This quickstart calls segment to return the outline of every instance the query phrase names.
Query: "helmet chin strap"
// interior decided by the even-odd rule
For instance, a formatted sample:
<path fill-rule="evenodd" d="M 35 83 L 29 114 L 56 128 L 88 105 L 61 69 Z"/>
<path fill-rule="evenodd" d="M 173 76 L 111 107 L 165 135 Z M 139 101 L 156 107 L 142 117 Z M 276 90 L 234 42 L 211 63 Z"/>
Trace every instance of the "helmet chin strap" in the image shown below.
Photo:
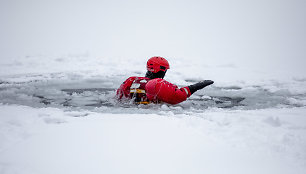
<path fill-rule="evenodd" d="M 144 76 L 151 79 L 159 78 L 163 79 L 166 73 L 166 71 L 160 71 L 156 73 L 150 72 L 152 71 L 147 71 L 146 75 Z"/>

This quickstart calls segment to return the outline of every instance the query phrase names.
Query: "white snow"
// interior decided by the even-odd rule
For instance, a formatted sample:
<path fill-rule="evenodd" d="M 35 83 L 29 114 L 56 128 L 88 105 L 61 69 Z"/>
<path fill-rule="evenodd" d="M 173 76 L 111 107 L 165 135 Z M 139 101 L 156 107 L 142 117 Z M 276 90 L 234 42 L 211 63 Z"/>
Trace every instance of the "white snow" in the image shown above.
<path fill-rule="evenodd" d="M 135 0 L 121 1 L 39 1 L 35 0 L 25 1 L 0 1 L 0 174 L 81 174 L 85 173 L 98 174 L 102 173 L 113 174 L 158 174 L 222 174 L 226 173 L 245 174 L 306 174 L 306 75 L 305 66 L 306 48 L 305 1 L 238 1 L 183 1 L 159 0 L 147 2 Z M 104 94 L 87 91 L 81 94 L 73 93 L 69 95 L 62 89 L 106 88 L 115 89 L 129 76 L 143 76 L 146 71 L 145 66 L 148 58 L 156 55 L 167 57 L 170 64 L 165 79 L 180 86 L 190 85 L 204 79 L 210 79 L 215 81 L 214 85 L 199 91 L 188 100 L 178 105 L 114 106 L 114 91 Z M 222 108 L 208 102 L 222 100 L 218 97 L 245 98 L 240 105 L 229 108 Z M 104 105 L 90 108 L 81 107 L 89 103 L 99 101 L 109 101 L 111 106 Z M 197 105 L 196 100 L 208 101 L 206 105 Z M 64 106 L 69 101 L 77 106 Z"/>
<path fill-rule="evenodd" d="M 2 173 L 147 173 L 281 173 L 304 173 L 306 156 L 305 148 L 306 140 L 306 121 L 305 114 L 306 108 L 284 109 L 272 109 L 249 111 L 224 111 L 208 110 L 203 113 L 188 115 L 170 115 L 166 116 L 153 114 L 104 114 L 85 111 L 73 112 L 50 108 L 37 109 L 29 107 L 19 106 L 1 105 L 1 131 L 2 137 L 0 161 Z"/>

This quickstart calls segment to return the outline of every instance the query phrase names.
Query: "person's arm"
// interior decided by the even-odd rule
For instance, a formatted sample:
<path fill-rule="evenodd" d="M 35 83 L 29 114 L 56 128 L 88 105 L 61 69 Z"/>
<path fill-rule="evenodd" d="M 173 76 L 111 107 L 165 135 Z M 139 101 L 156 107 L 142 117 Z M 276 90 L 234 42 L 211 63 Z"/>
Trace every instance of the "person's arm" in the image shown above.
<path fill-rule="evenodd" d="M 117 90 L 116 93 L 116 95 L 117 99 L 121 99 L 123 96 L 127 98 L 129 97 L 130 91 L 130 87 L 133 82 L 134 81 L 136 77 L 130 77 L 124 81 Z"/>
<path fill-rule="evenodd" d="M 150 81 L 149 81 L 146 86 L 146 92 L 147 96 L 150 101 L 162 101 L 171 104 L 177 104 L 184 101 L 189 97 L 196 91 L 205 87 L 213 83 L 213 81 L 205 81 L 197 83 L 193 85 L 187 86 L 182 88 L 178 88 L 177 86 L 170 83 L 162 79 L 154 79 Z"/>
<path fill-rule="evenodd" d="M 195 84 L 188 86 L 188 87 L 190 90 L 191 94 L 192 94 L 196 91 L 200 89 L 204 89 L 203 88 L 210 85 L 214 83 L 214 81 L 210 80 L 206 80 L 199 82 Z"/>
<path fill-rule="evenodd" d="M 157 78 L 157 79 L 150 80 L 146 85 L 146 93 L 149 100 L 155 102 L 161 101 L 164 102 L 171 104 L 177 104 L 186 100 L 191 94 L 191 93 L 188 87 L 180 88 L 177 87 L 177 86 L 170 83 L 165 80 Z"/>

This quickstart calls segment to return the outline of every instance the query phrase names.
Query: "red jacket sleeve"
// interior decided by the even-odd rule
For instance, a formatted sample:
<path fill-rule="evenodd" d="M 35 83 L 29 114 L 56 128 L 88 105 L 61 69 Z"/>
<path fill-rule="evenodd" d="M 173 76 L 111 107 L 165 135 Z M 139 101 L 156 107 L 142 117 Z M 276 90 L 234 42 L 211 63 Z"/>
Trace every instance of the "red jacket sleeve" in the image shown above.
<path fill-rule="evenodd" d="M 156 79 L 150 80 L 146 85 L 146 90 L 147 98 L 151 101 L 162 101 L 171 104 L 177 104 L 184 101 L 191 95 L 190 91 L 188 87 L 178 88 L 177 86 L 170 83 L 165 80 L 158 78 Z"/>
<path fill-rule="evenodd" d="M 128 98 L 130 93 L 130 88 L 132 84 L 136 77 L 129 77 L 129 78 L 125 80 L 117 90 L 116 95 L 117 98 L 120 99 L 124 96 L 124 97 Z"/>

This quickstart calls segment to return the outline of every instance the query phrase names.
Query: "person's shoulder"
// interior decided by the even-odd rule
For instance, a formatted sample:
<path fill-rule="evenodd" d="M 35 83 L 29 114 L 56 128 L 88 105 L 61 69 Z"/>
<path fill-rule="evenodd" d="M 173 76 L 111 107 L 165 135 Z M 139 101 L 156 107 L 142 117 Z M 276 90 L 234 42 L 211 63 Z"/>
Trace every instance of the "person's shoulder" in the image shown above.
<path fill-rule="evenodd" d="M 162 82 L 167 80 L 165 80 L 160 78 L 156 78 L 151 80 L 151 81 Z"/>
<path fill-rule="evenodd" d="M 177 86 L 164 79 L 158 78 L 157 78 L 150 80 L 148 83 L 148 85 L 153 85 L 157 87 L 166 87 L 177 88 Z"/>
<path fill-rule="evenodd" d="M 152 80 L 156 81 L 154 82 L 161 83 L 171 83 L 167 81 L 167 80 L 159 78 L 156 78 Z"/>
<path fill-rule="evenodd" d="M 148 85 L 153 85 L 154 84 L 155 85 L 163 83 L 170 83 L 165 80 L 160 78 L 156 78 L 151 80 L 148 82 Z"/>

